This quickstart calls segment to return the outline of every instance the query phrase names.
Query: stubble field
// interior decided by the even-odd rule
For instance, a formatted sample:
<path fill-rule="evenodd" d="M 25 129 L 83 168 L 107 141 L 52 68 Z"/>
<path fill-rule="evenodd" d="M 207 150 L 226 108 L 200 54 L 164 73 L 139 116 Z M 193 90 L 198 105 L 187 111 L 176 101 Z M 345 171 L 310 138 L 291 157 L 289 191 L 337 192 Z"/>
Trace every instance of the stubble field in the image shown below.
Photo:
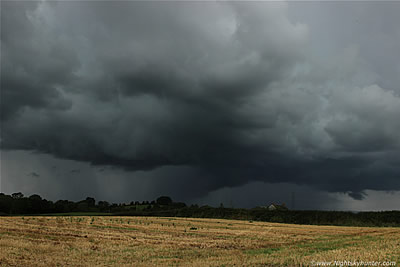
<path fill-rule="evenodd" d="M 311 266 L 319 262 L 342 261 L 368 262 L 373 261 L 383 264 L 388 261 L 400 263 L 400 228 L 376 228 L 321 226 L 295 225 L 232 220 L 212 219 L 141 217 L 82 216 L 67 216 L 41 217 L 0 217 L 0 265 L 9 266 L 169 266 L 230 266 L 234 265 L 245 266 Z"/>

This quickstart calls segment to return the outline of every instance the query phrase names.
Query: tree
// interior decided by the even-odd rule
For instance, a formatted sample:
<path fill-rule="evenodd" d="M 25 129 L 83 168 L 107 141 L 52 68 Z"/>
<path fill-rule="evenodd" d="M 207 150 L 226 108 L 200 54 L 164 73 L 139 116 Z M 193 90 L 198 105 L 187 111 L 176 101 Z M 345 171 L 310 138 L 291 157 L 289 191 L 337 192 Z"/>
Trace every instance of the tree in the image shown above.
<path fill-rule="evenodd" d="M 89 207 L 94 207 L 95 205 L 95 199 L 91 197 L 87 197 L 86 200 L 85 200 Z"/>
<path fill-rule="evenodd" d="M 13 198 L 11 196 L 0 193 L 0 213 L 4 213 L 9 214 L 11 210 L 12 206 Z"/>
<path fill-rule="evenodd" d="M 160 205 L 168 205 L 172 204 L 172 199 L 170 197 L 166 196 L 162 196 L 158 198 L 157 197 L 156 203 Z"/>
<path fill-rule="evenodd" d="M 35 194 L 33 195 L 31 195 L 28 199 L 28 212 L 31 213 L 41 213 L 44 208 L 44 204 L 41 197 L 39 195 Z"/>
<path fill-rule="evenodd" d="M 110 204 L 106 201 L 99 201 L 98 204 L 100 210 L 103 211 L 109 211 Z"/>
<path fill-rule="evenodd" d="M 77 204 L 71 201 L 65 200 L 57 200 L 59 201 L 55 202 L 55 208 L 56 212 L 69 212 L 76 211 L 77 209 Z"/>
<path fill-rule="evenodd" d="M 12 194 L 12 198 L 16 199 L 20 199 L 24 197 L 24 195 L 20 192 L 16 193 L 14 193 Z"/>
<path fill-rule="evenodd" d="M 34 201 L 42 201 L 42 199 L 39 195 L 35 194 L 31 195 L 29 198 L 29 200 Z"/>

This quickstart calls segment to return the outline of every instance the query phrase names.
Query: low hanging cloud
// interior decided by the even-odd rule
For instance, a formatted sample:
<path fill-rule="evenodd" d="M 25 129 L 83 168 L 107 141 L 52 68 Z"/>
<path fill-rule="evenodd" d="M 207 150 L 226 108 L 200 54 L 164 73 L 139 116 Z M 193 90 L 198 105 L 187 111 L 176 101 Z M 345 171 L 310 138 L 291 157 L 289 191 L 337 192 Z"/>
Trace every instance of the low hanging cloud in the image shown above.
<path fill-rule="evenodd" d="M 199 195 L 225 187 L 242 185 L 254 181 L 306 185 L 330 192 L 346 192 L 355 199 L 363 199 L 365 189 L 382 190 L 400 190 L 400 119 L 400 90 L 382 88 L 377 75 L 364 57 L 359 44 L 348 44 L 324 61 L 315 56 L 311 49 L 312 29 L 306 24 L 290 20 L 287 3 L 135 2 L 6 2 L 2 4 L 2 24 L 1 39 L 2 65 L 1 94 L 2 150 L 27 150 L 50 154 L 56 157 L 100 165 L 119 167 L 129 172 L 148 171 L 170 166 L 188 167 L 181 182 L 195 184 L 194 194 Z"/>

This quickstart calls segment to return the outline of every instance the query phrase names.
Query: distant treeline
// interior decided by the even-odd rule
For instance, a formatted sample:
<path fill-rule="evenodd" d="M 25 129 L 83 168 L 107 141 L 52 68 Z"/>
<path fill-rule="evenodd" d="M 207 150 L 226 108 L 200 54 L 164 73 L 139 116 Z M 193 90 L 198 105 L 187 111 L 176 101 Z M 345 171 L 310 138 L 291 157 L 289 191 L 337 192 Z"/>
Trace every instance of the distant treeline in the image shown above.
<path fill-rule="evenodd" d="M 60 200 L 53 202 L 42 198 L 37 194 L 26 197 L 21 193 L 15 193 L 11 195 L 0 193 L 0 215 L 24 215 L 47 214 L 55 214 L 59 213 L 66 214 L 75 212 L 88 213 L 104 213 L 104 215 L 131 216 L 152 216 L 175 217 L 215 218 L 226 219 L 236 219 L 252 221 L 278 222 L 283 223 L 325 225 L 360 226 L 371 226 L 400 227 L 400 211 L 364 212 L 325 211 L 305 210 L 289 210 L 283 206 L 277 206 L 277 210 L 270 210 L 264 207 L 260 207 L 249 209 L 229 208 L 225 208 L 222 204 L 218 207 L 202 206 L 194 205 L 188 206 L 184 203 L 180 202 L 173 202 L 170 197 L 166 196 L 160 197 L 153 201 L 147 201 L 116 204 L 111 204 L 106 201 L 100 201 L 96 202 L 94 198 L 88 197 L 84 200 L 76 202 L 65 200 Z"/>

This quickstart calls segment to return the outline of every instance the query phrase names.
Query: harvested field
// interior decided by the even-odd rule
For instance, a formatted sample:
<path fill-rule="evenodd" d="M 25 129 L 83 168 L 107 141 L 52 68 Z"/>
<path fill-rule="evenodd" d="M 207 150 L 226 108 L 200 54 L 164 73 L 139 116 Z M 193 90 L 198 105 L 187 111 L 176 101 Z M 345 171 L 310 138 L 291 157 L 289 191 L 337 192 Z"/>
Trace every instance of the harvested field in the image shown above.
<path fill-rule="evenodd" d="M 32 217 L 0 217 L 0 265 L 9 266 L 147 266 L 155 265 L 208 266 L 230 266 L 234 265 L 247 266 L 308 266 L 321 261 L 353 261 L 362 262 L 374 261 L 383 263 L 388 261 L 400 263 L 400 228 L 373 228 L 326 226 L 295 225 L 232 220 L 212 219 L 140 217 L 79 216 Z"/>

